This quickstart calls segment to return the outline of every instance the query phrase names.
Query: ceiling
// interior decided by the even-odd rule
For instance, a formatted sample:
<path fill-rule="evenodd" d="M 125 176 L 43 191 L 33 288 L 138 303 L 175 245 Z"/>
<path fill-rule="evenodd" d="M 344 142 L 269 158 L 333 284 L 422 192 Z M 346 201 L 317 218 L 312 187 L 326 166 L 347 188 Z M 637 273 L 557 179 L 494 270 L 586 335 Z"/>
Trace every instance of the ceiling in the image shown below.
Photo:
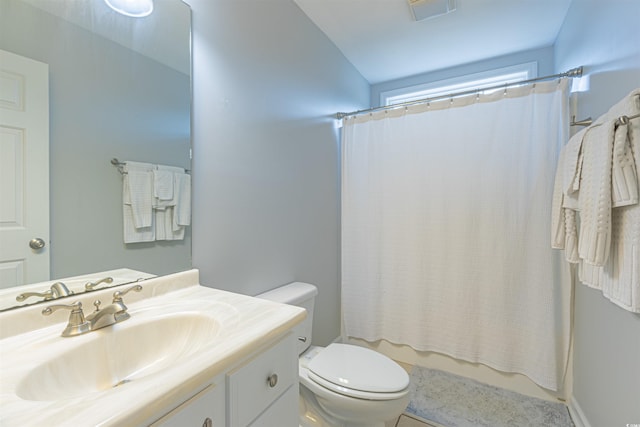
<path fill-rule="evenodd" d="M 406 0 L 294 0 L 304 13 L 327 35 L 369 83 L 374 84 L 508 54 L 553 45 L 572 0 L 456 0 L 456 10 L 449 14 L 420 21 L 415 21 Z"/>

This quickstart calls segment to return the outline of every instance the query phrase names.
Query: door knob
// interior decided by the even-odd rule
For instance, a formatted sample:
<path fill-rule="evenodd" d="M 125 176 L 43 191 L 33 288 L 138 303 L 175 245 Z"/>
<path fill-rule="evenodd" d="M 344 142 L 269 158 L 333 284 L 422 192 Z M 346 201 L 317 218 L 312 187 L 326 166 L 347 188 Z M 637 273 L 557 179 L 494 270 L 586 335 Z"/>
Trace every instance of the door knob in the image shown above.
<path fill-rule="evenodd" d="M 45 245 L 46 244 L 44 240 L 40 238 L 33 238 L 35 239 L 31 239 L 29 243 L 30 248 L 37 250 L 42 249 Z"/>

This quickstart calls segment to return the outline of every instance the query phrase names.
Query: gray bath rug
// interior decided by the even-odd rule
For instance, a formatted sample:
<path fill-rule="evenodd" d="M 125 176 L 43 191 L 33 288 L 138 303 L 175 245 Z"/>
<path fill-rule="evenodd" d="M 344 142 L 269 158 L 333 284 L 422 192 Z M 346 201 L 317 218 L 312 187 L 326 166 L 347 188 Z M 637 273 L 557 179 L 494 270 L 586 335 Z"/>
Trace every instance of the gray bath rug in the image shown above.
<path fill-rule="evenodd" d="M 432 421 L 447 427 L 574 427 L 565 405 L 527 396 L 442 371 L 414 366 L 410 374 L 410 402 L 405 412 L 428 421 Z"/>

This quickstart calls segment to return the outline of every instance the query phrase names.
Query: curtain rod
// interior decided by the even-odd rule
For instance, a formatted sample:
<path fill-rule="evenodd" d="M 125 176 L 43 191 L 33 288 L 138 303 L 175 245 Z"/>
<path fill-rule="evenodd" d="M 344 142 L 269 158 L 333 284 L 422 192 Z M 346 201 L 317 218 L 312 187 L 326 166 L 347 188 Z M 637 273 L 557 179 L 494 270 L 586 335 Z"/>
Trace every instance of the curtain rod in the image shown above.
<path fill-rule="evenodd" d="M 371 112 L 410 106 L 434 101 L 444 99 L 477 93 L 482 91 L 506 88 L 546 80 L 557 78 L 568 78 L 581 77 L 583 72 L 583 66 L 574 68 L 562 73 L 551 75 L 525 80 L 504 84 L 483 88 L 479 88 L 457 92 L 411 101 L 385 106 L 376 107 L 372 108 L 355 111 L 347 113 L 341 112 L 336 113 L 336 119 L 342 119 L 348 116 L 357 115 Z"/>

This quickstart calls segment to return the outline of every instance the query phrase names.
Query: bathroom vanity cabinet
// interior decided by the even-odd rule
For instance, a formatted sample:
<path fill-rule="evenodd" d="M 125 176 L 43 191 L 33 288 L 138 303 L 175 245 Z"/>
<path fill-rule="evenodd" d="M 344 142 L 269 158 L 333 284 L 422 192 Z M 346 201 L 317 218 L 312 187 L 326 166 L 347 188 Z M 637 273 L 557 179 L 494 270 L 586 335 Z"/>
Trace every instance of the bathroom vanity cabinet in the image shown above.
<path fill-rule="evenodd" d="M 234 364 L 223 374 L 216 376 L 207 387 L 197 392 L 189 399 L 152 424 L 153 427 L 249 427 L 298 426 L 298 363 L 295 337 L 290 332 L 283 338 L 277 339 Z"/>
<path fill-rule="evenodd" d="M 29 425 L 100 425 L 106 427 L 132 426 L 287 427 L 298 427 L 298 365 L 297 336 L 291 331 L 307 317 L 304 309 L 237 294 L 200 285 L 197 269 L 144 280 L 141 292 L 129 293 L 125 297 L 130 318 L 107 327 L 72 337 L 60 337 L 69 320 L 69 310 L 57 310 L 49 316 L 42 316 L 43 306 L 29 306 L 0 313 L 0 425 L 10 427 Z M 73 297 L 77 303 L 89 308 L 95 300 L 110 301 L 114 298 L 114 289 L 104 289 Z M 84 355 L 95 352 L 90 359 Z"/>

